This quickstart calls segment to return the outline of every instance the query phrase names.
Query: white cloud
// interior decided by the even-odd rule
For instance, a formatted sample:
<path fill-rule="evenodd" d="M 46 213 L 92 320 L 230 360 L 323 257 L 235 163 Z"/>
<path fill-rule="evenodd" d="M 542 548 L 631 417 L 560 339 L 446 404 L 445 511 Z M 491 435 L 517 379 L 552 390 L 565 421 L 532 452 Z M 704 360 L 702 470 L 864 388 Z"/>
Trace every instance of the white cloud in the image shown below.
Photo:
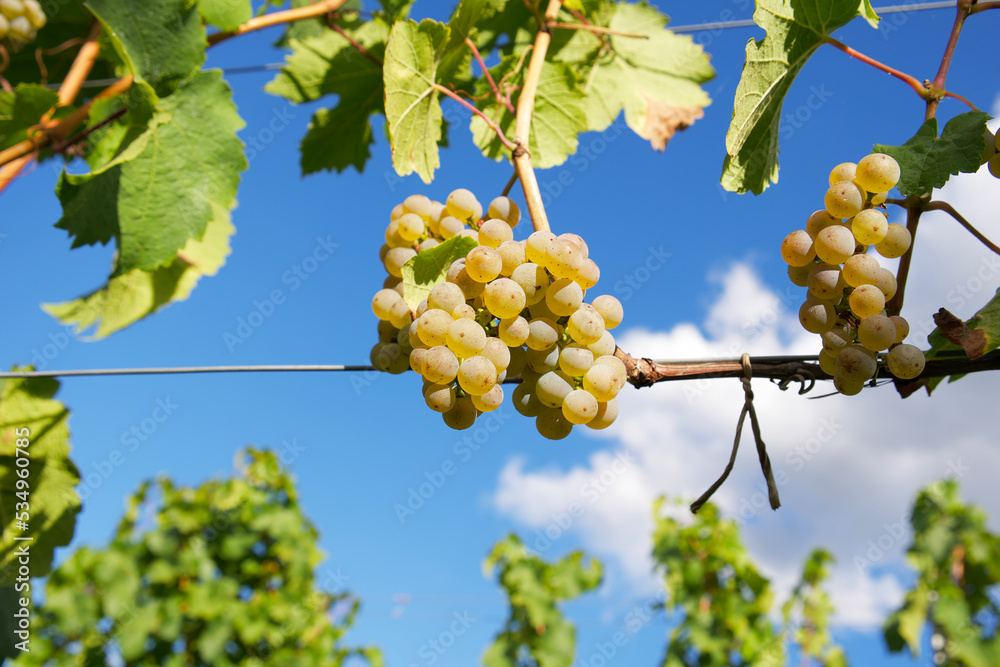
<path fill-rule="evenodd" d="M 964 497 L 980 504 L 991 516 L 1000 517 L 1000 498 L 993 492 L 1000 456 L 995 437 L 995 378 L 980 374 L 940 387 L 932 398 L 921 391 L 903 401 L 891 386 L 869 389 L 854 397 L 833 396 L 812 401 L 762 380 L 754 381 L 755 405 L 779 484 L 783 507 L 775 514 L 768 508 L 748 422 L 734 472 L 713 499 L 728 516 L 744 518 L 743 537 L 752 555 L 783 593 L 793 587 L 805 555 L 821 545 L 838 557 L 830 587 L 841 625 L 862 628 L 876 626 L 902 598 L 904 588 L 896 578 L 910 537 L 905 516 L 917 490 L 927 482 L 949 475 L 960 475 Z M 589 552 L 606 560 L 625 581 L 616 583 L 620 595 L 643 595 L 658 590 L 650 571 L 651 502 L 660 494 L 694 500 L 718 477 L 727 462 L 744 393 L 736 379 L 666 383 L 620 395 L 622 419 L 606 431 L 590 433 L 609 444 L 572 469 L 527 469 L 524 460 L 513 460 L 503 469 L 493 501 L 498 511 L 535 530 L 528 542 L 537 549 L 571 531 Z M 763 285 L 751 266 L 736 262 L 728 270 L 708 277 L 722 287 L 701 328 L 688 322 L 662 332 L 633 329 L 620 336 L 620 347 L 645 357 L 679 359 L 738 356 L 744 351 L 760 354 L 815 354 L 819 338 L 801 330 L 795 315 L 804 291 L 789 285 L 777 292 Z M 914 327 L 909 341 L 922 345 L 926 334 L 916 322 L 957 298 L 961 286 L 979 285 L 967 304 L 950 303 L 956 315 L 969 317 L 992 296 L 1000 282 L 1000 269 L 987 276 L 990 254 L 951 218 L 937 213 L 921 223 L 905 311 Z M 940 194 L 989 236 L 1000 239 L 1000 199 L 996 181 L 983 172 L 951 184 Z M 625 450 L 632 461 L 620 474 L 610 472 L 617 452 Z M 830 385 L 820 382 L 810 397 L 833 391 Z"/>

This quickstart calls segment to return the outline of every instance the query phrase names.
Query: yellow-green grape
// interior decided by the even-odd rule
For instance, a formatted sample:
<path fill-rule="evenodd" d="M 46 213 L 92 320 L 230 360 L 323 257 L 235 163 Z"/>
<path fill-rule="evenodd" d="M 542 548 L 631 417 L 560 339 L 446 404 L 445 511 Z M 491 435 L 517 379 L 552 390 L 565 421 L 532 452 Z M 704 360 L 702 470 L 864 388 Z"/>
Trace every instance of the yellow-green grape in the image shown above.
<path fill-rule="evenodd" d="M 580 268 L 573 277 L 573 280 L 580 285 L 583 290 L 589 289 L 595 286 L 599 280 L 600 274 L 600 270 L 597 264 L 589 258 L 584 260 Z"/>
<path fill-rule="evenodd" d="M 909 334 L 910 328 L 907 320 L 901 316 L 897 315 L 890 316 L 890 318 L 895 326 L 897 333 L 894 343 L 902 343 Z"/>
<path fill-rule="evenodd" d="M 517 268 L 525 263 L 525 256 L 524 247 L 520 242 L 509 240 L 500 244 L 497 249 L 502 261 L 501 275 L 510 277 Z"/>
<path fill-rule="evenodd" d="M 500 196 L 490 202 L 487 214 L 490 218 L 494 218 L 503 220 L 512 228 L 516 227 L 520 219 L 521 214 L 518 205 L 508 197 Z"/>
<path fill-rule="evenodd" d="M 858 287 L 865 284 L 877 284 L 878 279 L 882 268 L 877 259 L 869 255 L 862 254 L 852 256 L 845 261 L 843 266 L 842 273 L 845 283 L 852 287 Z"/>
<path fill-rule="evenodd" d="M 406 213 L 394 222 L 397 225 L 398 233 L 402 238 L 408 241 L 414 241 L 424 234 L 424 220 L 418 215 L 414 213 Z"/>
<path fill-rule="evenodd" d="M 558 369 L 560 351 L 558 345 L 554 345 L 546 350 L 540 350 L 528 349 L 525 354 L 525 359 L 527 367 L 536 373 L 543 374 Z"/>
<path fill-rule="evenodd" d="M 909 248 L 911 243 L 911 236 L 906 227 L 898 223 L 892 223 L 888 225 L 887 232 L 883 240 L 876 244 L 876 249 L 878 253 L 887 258 L 898 258 L 905 254 Z"/>
<path fill-rule="evenodd" d="M 411 369 L 419 375 L 423 376 L 425 367 L 424 366 L 425 358 L 429 348 L 419 348 L 413 349 L 409 356 L 409 365 Z"/>
<path fill-rule="evenodd" d="M 440 236 L 440 222 L 443 217 L 445 217 L 445 207 L 443 203 L 431 200 L 430 212 L 426 219 L 428 229 L 436 236 Z"/>
<path fill-rule="evenodd" d="M 549 231 L 535 231 L 527 238 L 525 248 L 525 253 L 527 260 L 540 266 L 544 266 L 548 257 L 548 246 L 558 238 Z"/>
<path fill-rule="evenodd" d="M 865 245 L 876 245 L 884 239 L 888 230 L 888 223 L 885 215 L 880 209 L 865 209 L 856 215 L 851 222 L 851 230 L 858 243 Z"/>
<path fill-rule="evenodd" d="M 619 411 L 617 399 L 611 399 L 610 401 L 604 402 L 598 402 L 598 409 L 594 419 L 587 423 L 587 426 L 592 429 L 598 430 L 606 428 L 612 424 L 617 418 Z"/>
<path fill-rule="evenodd" d="M 821 334 L 831 329 L 835 324 L 837 315 L 833 306 L 830 302 L 816 299 L 809 297 L 800 307 L 798 315 L 800 323 L 805 330 L 811 333 Z"/>
<path fill-rule="evenodd" d="M 490 360 L 478 355 L 464 359 L 461 363 L 457 375 L 459 385 L 468 395 L 480 396 L 491 390 L 496 383 L 497 377 L 496 368 Z"/>
<path fill-rule="evenodd" d="M 816 254 L 813 244 L 813 238 L 805 230 L 797 230 L 788 234 L 782 242 L 780 249 L 782 258 L 789 266 L 800 267 L 810 264 L 816 256 Z"/>
<path fill-rule="evenodd" d="M 462 230 L 458 235 L 459 236 L 467 237 L 473 240 L 478 244 L 478 230 L 472 229 L 466 229 Z"/>
<path fill-rule="evenodd" d="M 24 11 L 22 0 L 0 0 L 0 13 L 9 20 L 22 15 Z"/>
<path fill-rule="evenodd" d="M 583 299 L 583 290 L 579 285 L 569 278 L 560 278 L 552 283 L 546 291 L 545 300 L 546 305 L 552 312 L 560 317 L 572 315 L 580 306 Z"/>
<path fill-rule="evenodd" d="M 419 243 L 416 249 L 417 249 L 418 253 L 422 251 L 427 249 L 432 248 L 440 244 L 440 241 L 434 238 L 427 238 Z"/>
<path fill-rule="evenodd" d="M 392 275 L 396 277 L 402 277 L 401 270 L 407 261 L 417 255 L 413 249 L 404 247 L 398 247 L 396 248 L 390 248 L 385 257 L 384 264 L 387 271 Z"/>
<path fill-rule="evenodd" d="M 387 275 L 383 282 L 383 288 L 392 289 L 397 287 L 402 284 L 402 279 L 398 277 Z"/>
<path fill-rule="evenodd" d="M 856 174 L 853 181 L 866 191 L 876 193 L 888 192 L 895 186 L 900 177 L 900 168 L 895 159 L 888 155 L 879 153 L 873 153 L 862 158 L 857 164 Z"/>
<path fill-rule="evenodd" d="M 24 15 L 29 21 L 33 29 L 37 31 L 43 27 L 47 23 L 47 18 L 40 3 L 35 0 L 23 0 L 24 8 Z"/>
<path fill-rule="evenodd" d="M 895 275 L 889 270 L 885 268 L 881 268 L 879 274 L 876 284 L 883 293 L 887 301 L 893 298 L 897 290 L 897 281 Z"/>
<path fill-rule="evenodd" d="M 389 321 L 391 318 L 391 311 L 394 304 L 402 301 L 402 297 L 393 289 L 382 289 L 375 293 L 372 302 L 372 308 L 375 315 L 381 320 Z"/>
<path fill-rule="evenodd" d="M 827 374 L 832 376 L 836 375 L 839 369 L 837 362 L 837 353 L 830 352 L 824 349 L 818 356 L 820 368 Z"/>
<path fill-rule="evenodd" d="M 882 193 L 877 193 L 872 195 L 870 201 L 873 206 L 880 206 L 885 203 L 888 198 L 888 192 L 884 192 Z"/>
<path fill-rule="evenodd" d="M 480 396 L 472 396 L 471 399 L 474 406 L 481 412 L 490 412 L 496 409 L 502 404 L 504 396 L 503 390 L 500 384 L 496 384 L 486 393 Z"/>
<path fill-rule="evenodd" d="M 502 268 L 502 260 L 499 254 L 495 249 L 488 246 L 478 246 L 468 253 L 466 260 L 466 271 L 476 282 L 487 283 L 498 277 Z"/>
<path fill-rule="evenodd" d="M 528 307 L 528 312 L 531 319 L 544 318 L 550 319 L 554 321 L 560 319 L 560 316 L 552 312 L 547 305 L 544 298 L 537 303 L 533 304 Z"/>
<path fill-rule="evenodd" d="M 842 264 L 854 253 L 855 245 L 855 239 L 850 230 L 844 226 L 831 226 L 822 230 L 815 239 L 814 246 L 816 255 L 822 262 L 833 265 Z"/>
<path fill-rule="evenodd" d="M 801 267 L 796 267 L 789 265 L 787 271 L 790 281 L 795 285 L 801 287 L 808 287 L 808 277 L 814 264 L 809 264 Z"/>
<path fill-rule="evenodd" d="M 407 212 L 404 207 L 402 203 L 401 203 L 394 206 L 390 213 L 390 221 L 394 221 Z"/>
<path fill-rule="evenodd" d="M 585 347 L 579 346 L 567 346 L 561 350 L 559 360 L 559 368 L 562 372 L 571 377 L 580 378 L 593 366 L 595 357 L 594 352 Z"/>
<path fill-rule="evenodd" d="M 900 344 L 892 349 L 887 356 L 887 363 L 889 371 L 895 376 L 901 379 L 913 379 L 917 377 L 923 372 L 926 360 L 923 352 L 915 346 L 906 344 Z"/>
<path fill-rule="evenodd" d="M 996 138 L 992 131 L 987 127 L 984 131 L 983 137 L 985 142 L 985 146 L 981 154 L 981 164 L 986 164 L 991 157 L 997 152 Z"/>
<path fill-rule="evenodd" d="M 610 295 L 600 295 L 593 300 L 592 305 L 603 318 L 605 328 L 609 330 L 613 329 L 619 325 L 623 318 L 623 307 L 619 300 L 615 297 Z"/>
<path fill-rule="evenodd" d="M 836 373 L 833 380 L 835 389 L 840 393 L 844 395 L 851 396 L 855 395 L 861 392 L 864 385 L 864 381 L 857 381 L 846 377 L 840 373 Z"/>
<path fill-rule="evenodd" d="M 488 337 L 480 355 L 490 360 L 494 365 L 498 374 L 504 372 L 509 366 L 511 359 L 510 348 L 498 338 L 492 337 Z"/>
<path fill-rule="evenodd" d="M 518 385 L 512 393 L 512 402 L 516 411 L 526 417 L 537 417 L 545 408 L 538 398 L 535 392 L 536 386 L 534 382 L 525 381 Z"/>
<path fill-rule="evenodd" d="M 464 319 L 458 319 L 452 321 L 447 330 L 446 339 L 448 347 L 460 358 L 472 357 L 481 353 L 485 345 L 487 337 L 482 326 L 474 320 Z"/>
<path fill-rule="evenodd" d="M 515 268 L 510 277 L 521 286 L 524 291 L 527 305 L 530 306 L 538 303 L 543 300 L 550 283 L 548 275 L 543 267 L 532 262 L 527 262 Z"/>
<path fill-rule="evenodd" d="M 512 229 L 505 221 L 498 219 L 488 219 L 479 227 L 479 241 L 481 245 L 485 245 L 495 249 L 505 242 L 513 239 Z"/>
<path fill-rule="evenodd" d="M 877 368 L 877 360 L 871 352 L 859 344 L 853 344 L 843 349 L 838 355 L 837 361 L 839 372 L 845 379 L 862 383 L 870 379 L 874 374 Z"/>
<path fill-rule="evenodd" d="M 511 377 L 522 375 L 526 367 L 526 353 L 523 347 L 518 346 L 516 347 L 509 347 L 510 361 L 505 373 Z"/>
<path fill-rule="evenodd" d="M 6 17 L 0 14 L 0 40 L 6 37 L 9 31 L 10 26 L 8 21 Z"/>
<path fill-rule="evenodd" d="M 849 305 L 852 312 L 857 316 L 862 319 L 881 313 L 885 307 L 885 297 L 883 292 L 877 286 L 871 285 L 863 285 L 854 289 L 849 298 Z"/>
<path fill-rule="evenodd" d="M 579 235 L 572 233 L 564 233 L 558 236 L 558 238 L 564 241 L 568 241 L 574 244 L 586 259 L 589 255 L 589 249 L 583 238 Z"/>
<path fill-rule="evenodd" d="M 837 165 L 831 172 L 829 176 L 829 186 L 843 180 L 854 180 L 857 164 L 850 162 L 845 162 Z"/>
<path fill-rule="evenodd" d="M 530 331 L 528 322 L 523 316 L 514 317 L 503 319 L 498 323 L 497 332 L 498 337 L 503 343 L 512 348 L 519 347 L 525 344 L 528 339 Z"/>
<path fill-rule="evenodd" d="M 605 331 L 598 342 L 587 346 L 594 354 L 596 356 L 613 355 L 617 348 L 615 340 L 613 336 L 609 331 Z"/>
<path fill-rule="evenodd" d="M 391 306 L 389 314 L 390 316 L 389 320 L 392 325 L 398 329 L 406 328 L 412 321 L 412 313 L 405 301 L 401 300 Z"/>
<path fill-rule="evenodd" d="M 421 342 L 430 348 L 446 345 L 448 329 L 453 322 L 453 317 L 445 311 L 440 309 L 428 309 L 417 319 L 417 333 Z"/>
<path fill-rule="evenodd" d="M 542 405 L 552 408 L 559 408 L 568 394 L 574 390 L 572 379 L 567 374 L 554 370 L 545 373 L 539 377 L 536 383 L 535 393 Z"/>
<path fill-rule="evenodd" d="M 522 287 L 512 279 L 506 278 L 498 278 L 487 285 L 483 296 L 486 307 L 492 315 L 500 319 L 512 318 L 518 316 L 525 306 L 525 293 Z"/>
<path fill-rule="evenodd" d="M 833 216 L 825 209 L 821 209 L 816 211 L 808 217 L 806 224 L 806 231 L 811 238 L 815 238 L 818 233 L 827 227 L 835 225 L 842 225 L 841 219 Z"/>
<path fill-rule="evenodd" d="M 544 265 L 554 277 L 562 279 L 570 279 L 574 277 L 581 267 L 586 257 L 580 245 L 569 239 L 557 238 L 548 244 Z"/>
<path fill-rule="evenodd" d="M 379 342 L 387 343 L 397 339 L 398 331 L 395 327 L 394 328 L 388 320 L 384 320 L 380 318 L 377 327 Z"/>
<path fill-rule="evenodd" d="M 439 233 L 443 239 L 449 239 L 463 232 L 466 228 L 463 221 L 451 215 L 445 215 L 440 221 L 438 225 Z"/>
<path fill-rule="evenodd" d="M 857 338 L 859 343 L 871 351 L 881 351 L 887 349 L 896 342 L 897 333 L 895 325 L 889 317 L 879 314 L 864 318 L 858 328 Z"/>
<path fill-rule="evenodd" d="M 476 310 L 470 305 L 466 303 L 462 303 L 451 312 L 454 319 L 476 319 Z"/>
<path fill-rule="evenodd" d="M 594 307 L 583 304 L 580 308 L 571 314 L 566 325 L 566 331 L 573 340 L 583 345 L 590 345 L 598 342 L 605 330 L 605 323 L 600 313 Z"/>
<path fill-rule="evenodd" d="M 598 408 L 598 402 L 594 396 L 587 391 L 582 389 L 576 389 L 567 395 L 562 404 L 562 412 L 565 418 L 574 425 L 583 425 L 595 418 Z"/>
<path fill-rule="evenodd" d="M 853 217 L 862 210 L 866 196 L 859 186 L 852 181 L 844 180 L 831 185 L 825 196 L 825 207 L 830 215 L 837 218 L 849 218 Z"/>
<path fill-rule="evenodd" d="M 843 349 L 854 342 L 854 336 L 843 328 L 835 326 L 822 334 L 823 350 L 828 353 L 836 355 Z"/>
<path fill-rule="evenodd" d="M 391 374 L 400 374 L 409 369 L 409 362 L 408 355 L 403 353 L 398 344 L 390 343 L 384 346 L 381 353 L 387 357 L 384 369 Z"/>
<path fill-rule="evenodd" d="M 610 366 L 595 363 L 585 374 L 583 378 L 583 388 L 589 392 L 599 401 L 606 402 L 614 398 L 623 386 L 618 371 Z"/>
<path fill-rule="evenodd" d="M 544 409 L 536 418 L 536 428 L 540 434 L 547 439 L 554 440 L 560 440 L 568 436 L 572 430 L 573 424 L 566 419 L 560 410 L 552 408 L 546 409 Z"/>
<path fill-rule="evenodd" d="M 453 283 L 443 282 L 433 287 L 427 298 L 429 308 L 442 310 L 451 314 L 459 306 L 465 304 L 465 298 L 463 293 L 459 287 Z"/>
<path fill-rule="evenodd" d="M 429 382 L 439 384 L 449 384 L 455 380 L 460 366 L 458 358 L 451 350 L 441 345 L 430 348 L 424 355 L 424 370 L 423 377 Z"/>
<path fill-rule="evenodd" d="M 604 365 L 613 369 L 618 376 L 621 387 L 624 387 L 628 380 L 627 370 L 624 363 L 613 354 L 609 355 L 602 355 L 595 358 L 594 365 Z"/>
<path fill-rule="evenodd" d="M 456 284 L 462 291 L 467 301 L 472 300 L 481 295 L 485 289 L 485 284 L 474 279 L 469 274 L 463 261 L 459 260 L 450 267 L 447 277 L 447 281 Z"/>
<path fill-rule="evenodd" d="M 538 351 L 550 349 L 558 340 L 561 333 L 561 328 L 552 319 L 544 318 L 534 318 L 529 323 L 529 331 L 528 336 L 525 342 L 529 349 Z"/>
<path fill-rule="evenodd" d="M 482 206 L 475 197 L 469 190 L 460 188 L 453 191 L 449 194 L 445 202 L 446 212 L 450 215 L 463 220 L 478 220 L 482 214 Z"/>
<path fill-rule="evenodd" d="M 407 212 L 415 214 L 425 219 L 430 217 L 433 210 L 433 206 L 432 202 L 427 196 L 420 194 L 409 195 L 403 202 L 402 206 Z"/>
<path fill-rule="evenodd" d="M 457 399 L 454 407 L 450 410 L 442 415 L 444 422 L 451 428 L 457 430 L 463 430 L 471 427 L 474 423 L 478 415 L 478 411 L 469 397 L 463 397 Z"/>
<path fill-rule="evenodd" d="M 831 301 L 839 299 L 846 285 L 843 279 L 840 267 L 821 263 L 813 266 L 808 276 L 807 283 L 810 296 L 820 299 Z"/>
<path fill-rule="evenodd" d="M 428 347 L 419 337 L 418 326 L 419 328 L 419 316 L 417 320 L 412 322 L 405 330 L 409 340 L 410 347 L 414 349 L 426 348 Z"/>
<path fill-rule="evenodd" d="M 988 160 L 987 165 L 989 173 L 995 177 L 1000 179 L 1000 151 Z"/>
<path fill-rule="evenodd" d="M 454 408 L 457 400 L 455 388 L 453 384 L 428 384 L 424 389 L 423 394 L 425 402 L 430 409 L 441 413 L 445 413 Z"/>

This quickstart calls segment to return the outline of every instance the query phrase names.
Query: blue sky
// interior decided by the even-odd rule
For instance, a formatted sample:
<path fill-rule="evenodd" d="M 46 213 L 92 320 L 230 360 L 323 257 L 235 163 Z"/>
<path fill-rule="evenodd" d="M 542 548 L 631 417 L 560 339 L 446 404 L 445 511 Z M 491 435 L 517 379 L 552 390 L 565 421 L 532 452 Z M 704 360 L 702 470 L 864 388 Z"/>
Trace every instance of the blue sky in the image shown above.
<path fill-rule="evenodd" d="M 318 572 L 320 583 L 338 581 L 364 601 L 350 642 L 379 644 L 392 667 L 474 664 L 505 618 L 504 597 L 479 567 L 492 544 L 513 530 L 551 559 L 579 547 L 602 557 L 608 572 L 604 589 L 566 607 L 579 628 L 578 660 L 588 666 L 633 609 L 656 597 L 656 583 L 646 574 L 650 501 L 660 493 L 692 500 L 715 479 L 725 463 L 742 400 L 738 382 L 680 383 L 627 392 L 618 424 L 603 433 L 576 433 L 558 443 L 545 440 L 509 406 L 464 434 L 450 430 L 422 404 L 417 377 L 330 373 L 163 376 L 67 379 L 58 395 L 72 410 L 73 456 L 87 481 L 74 545 L 106 543 L 123 509 L 123 500 L 142 480 L 163 472 L 188 485 L 229 471 L 235 450 L 251 444 L 281 449 L 298 479 L 304 509 L 320 529 L 328 559 Z M 226 364 L 365 363 L 377 335 L 369 301 L 384 277 L 377 253 L 391 207 L 413 192 L 442 200 L 453 188 L 466 187 L 486 202 L 501 191 L 512 169 L 484 158 L 470 141 L 465 120 L 454 123 L 433 184 L 395 176 L 381 122 L 366 172 L 299 176 L 297 144 L 316 105 L 294 107 L 261 91 L 273 72 L 228 76 L 245 127 L 240 136 L 259 145 L 239 189 L 232 254 L 219 275 L 202 281 L 189 299 L 101 342 L 74 335 L 41 311 L 38 304 L 70 299 L 103 283 L 112 259 L 112 248 L 70 249 L 64 232 L 51 226 L 60 216 L 54 163 L 41 165 L 2 195 L 0 261 L 17 287 L 0 292 L 0 361 L 6 368 L 42 356 L 48 369 Z M 717 183 L 746 40 L 764 34 L 757 27 L 695 33 L 717 70 L 705 116 L 658 154 L 617 120 L 607 133 L 581 136 L 582 159 L 538 174 L 554 231 L 582 234 L 603 273 L 595 292 L 616 294 L 626 306 L 619 344 L 633 355 L 664 358 L 817 352 L 819 340 L 798 330 L 794 315 L 804 291 L 789 284 L 777 244 L 821 205 L 829 169 L 867 154 L 874 143 L 902 144 L 923 121 L 923 103 L 907 86 L 829 47 L 810 60 L 785 101 L 780 182 L 758 198 L 723 192 Z M 842 611 L 837 633 L 856 665 L 917 663 L 886 659 L 875 623 L 909 584 L 897 525 L 920 485 L 947 474 L 960 475 L 966 494 L 1000 517 L 992 480 L 997 464 L 991 378 L 974 377 L 940 389 L 940 396 L 901 400 L 888 389 L 814 401 L 755 382 L 765 439 L 788 479 L 780 512 L 754 510 L 759 471 L 746 450 L 718 500 L 730 516 L 743 517 L 745 540 L 768 574 L 786 591 L 809 549 L 826 545 L 839 557 L 833 591 Z M 923 221 L 905 313 L 918 326 L 942 305 L 966 319 L 992 296 L 1000 277 L 985 250 L 940 213 Z M 952 19 L 952 9 L 888 15 L 877 32 L 859 20 L 836 33 L 838 39 L 922 79 L 934 77 Z M 988 12 L 966 23 L 947 86 L 985 109 L 995 109 L 1000 71 L 995 54 L 996 12 Z M 1000 238 L 998 183 L 981 172 L 949 187 L 945 197 L 994 239 Z M 210 51 L 208 67 L 232 67 L 281 61 L 270 31 L 228 42 Z M 752 3 L 742 0 L 663 5 L 675 26 L 751 17 Z M 661 615 L 645 624 L 612 659 L 621 664 L 658 664 L 668 626 Z M 227 345 L 225 338 L 254 311 L 269 313 L 243 344 Z M 394 508 L 425 482 L 434 487 L 416 513 L 401 520 Z M 448 3 L 421 1 L 412 16 L 444 18 Z M 566 522 L 565 509 L 583 498 L 584 515 Z M 943 102 L 941 119 L 966 110 L 956 101 Z M 460 635 L 450 636 L 456 616 L 472 620 Z M 318 248 L 332 248 L 327 260 L 310 264 Z M 134 427 L 147 431 L 138 443 L 126 434 Z M 530 233 L 527 222 L 515 229 L 515 239 Z M 282 303 L 265 304 L 278 289 Z M 430 642 L 452 643 L 440 653 Z"/>

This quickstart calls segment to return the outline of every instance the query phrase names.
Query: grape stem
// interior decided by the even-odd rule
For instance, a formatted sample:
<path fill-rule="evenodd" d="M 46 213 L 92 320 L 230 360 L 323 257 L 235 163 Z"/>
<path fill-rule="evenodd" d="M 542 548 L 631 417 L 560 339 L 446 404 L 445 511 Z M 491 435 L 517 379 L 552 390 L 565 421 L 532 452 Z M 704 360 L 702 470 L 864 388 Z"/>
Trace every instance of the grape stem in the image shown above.
<path fill-rule="evenodd" d="M 383 61 L 374 55 L 333 21 L 336 17 L 331 14 L 328 17 L 326 23 L 327 27 L 338 33 L 342 37 L 357 51 L 363 56 L 375 64 L 381 69 L 384 65 Z"/>
<path fill-rule="evenodd" d="M 950 215 L 986 246 L 995 253 L 1000 254 L 1000 248 L 992 242 L 980 232 L 948 203 L 943 201 L 931 201 L 924 206 L 924 210 L 928 211 L 933 210 L 937 210 L 945 212 Z"/>
<path fill-rule="evenodd" d="M 497 135 L 503 145 L 510 150 L 516 152 L 518 146 L 507 138 L 500 127 L 480 110 L 453 91 L 439 84 L 435 83 L 432 87 L 439 92 L 446 95 L 459 103 L 481 118 Z"/>
<path fill-rule="evenodd" d="M 896 276 L 897 286 L 896 292 L 890 301 L 884 306 L 888 315 L 899 315 L 902 308 L 906 284 L 912 256 L 915 245 L 917 228 L 924 204 L 919 198 L 913 197 L 909 202 L 907 208 L 907 229 L 911 236 L 911 245 L 905 254 L 901 257 Z"/>
<path fill-rule="evenodd" d="M 546 231 L 550 230 L 540 191 L 531 161 L 531 157 L 526 147 L 529 143 L 531 125 L 538 86 L 548 47 L 551 41 L 551 35 L 546 22 L 555 20 L 561 8 L 561 0 L 550 0 L 543 21 L 539 22 L 530 62 L 518 100 L 515 130 L 515 140 L 517 147 L 513 152 L 513 163 L 522 185 L 529 214 L 535 231 Z"/>
<path fill-rule="evenodd" d="M 584 24 L 566 23 L 550 21 L 546 24 L 549 29 L 559 29 L 582 30 L 597 34 L 604 34 L 639 39 L 649 39 L 650 36 L 636 33 L 629 33 L 591 24 L 590 23 Z"/>
<path fill-rule="evenodd" d="M 479 51 L 475 44 L 470 38 L 466 38 L 465 43 L 469 48 L 473 54 L 485 77 L 490 87 L 497 102 L 505 106 L 511 114 L 516 116 L 516 112 L 512 104 L 508 98 L 501 94 L 488 68 L 485 64 Z"/>
<path fill-rule="evenodd" d="M 233 37 L 273 26 L 311 18 L 316 18 L 335 11 L 345 4 L 346 0 L 325 0 L 311 5 L 274 12 L 253 18 L 233 31 L 221 31 L 208 36 L 208 45 L 212 46 Z"/>

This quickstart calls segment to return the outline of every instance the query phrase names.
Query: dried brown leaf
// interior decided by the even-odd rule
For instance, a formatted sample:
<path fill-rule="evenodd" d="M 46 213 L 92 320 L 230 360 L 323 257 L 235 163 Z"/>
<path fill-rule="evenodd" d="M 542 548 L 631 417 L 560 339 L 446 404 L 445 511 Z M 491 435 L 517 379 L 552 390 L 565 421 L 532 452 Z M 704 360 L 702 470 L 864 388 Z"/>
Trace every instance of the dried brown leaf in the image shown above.
<path fill-rule="evenodd" d="M 942 307 L 932 318 L 938 326 L 942 336 L 946 339 L 962 348 L 970 360 L 978 358 L 984 354 L 987 341 L 985 331 L 980 329 L 969 329 L 964 322 Z"/>
<path fill-rule="evenodd" d="M 646 97 L 646 122 L 640 136 L 650 141 L 653 148 L 660 151 L 665 150 L 667 144 L 677 131 L 686 129 L 696 121 L 704 116 L 703 109 L 697 106 L 686 106 L 680 107 L 656 101 Z"/>

